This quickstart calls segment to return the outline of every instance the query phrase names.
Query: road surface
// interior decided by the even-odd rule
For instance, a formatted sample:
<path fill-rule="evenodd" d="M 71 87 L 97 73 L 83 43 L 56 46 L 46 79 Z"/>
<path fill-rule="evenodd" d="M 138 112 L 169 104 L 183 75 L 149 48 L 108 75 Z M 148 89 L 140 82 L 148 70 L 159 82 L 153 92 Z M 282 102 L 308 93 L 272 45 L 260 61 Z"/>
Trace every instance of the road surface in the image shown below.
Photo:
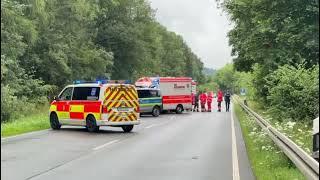
<path fill-rule="evenodd" d="M 245 149 L 238 122 L 234 116 L 234 136 L 232 132 L 232 121 L 230 112 L 217 112 L 212 112 L 199 113 L 165 114 L 158 117 L 146 116 L 141 118 L 142 124 L 135 126 L 132 133 L 123 133 L 122 128 L 110 127 L 103 127 L 99 133 L 88 133 L 84 128 L 76 127 L 64 127 L 59 131 L 48 130 L 20 136 L 11 139 L 7 139 L 2 142 L 1 155 L 1 178 L 5 180 L 23 180 L 28 179 L 37 180 L 84 179 L 107 180 L 216 180 L 240 179 L 247 180 L 254 179 Z"/>

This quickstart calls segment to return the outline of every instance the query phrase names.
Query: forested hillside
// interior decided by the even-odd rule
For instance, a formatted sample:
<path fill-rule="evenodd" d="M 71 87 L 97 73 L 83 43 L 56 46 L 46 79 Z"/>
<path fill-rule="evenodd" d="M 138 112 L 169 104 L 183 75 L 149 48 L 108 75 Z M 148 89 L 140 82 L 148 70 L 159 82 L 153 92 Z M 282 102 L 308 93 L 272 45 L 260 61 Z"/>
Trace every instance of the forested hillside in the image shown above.
<path fill-rule="evenodd" d="M 216 69 L 204 67 L 203 70 L 204 75 L 209 76 L 211 76 L 215 74 L 216 73 Z"/>
<path fill-rule="evenodd" d="M 1 122 L 14 118 L 17 114 L 22 115 L 31 112 L 38 105 L 47 103 L 47 96 L 52 97 L 60 88 L 76 79 L 87 80 L 94 80 L 98 77 L 102 78 L 109 77 L 113 79 L 129 79 L 134 80 L 141 76 L 190 76 L 200 82 L 204 81 L 204 75 L 202 74 L 203 64 L 199 58 L 192 52 L 181 36 L 169 31 L 156 21 L 154 11 L 146 0 L 47 0 L 1 0 Z"/>

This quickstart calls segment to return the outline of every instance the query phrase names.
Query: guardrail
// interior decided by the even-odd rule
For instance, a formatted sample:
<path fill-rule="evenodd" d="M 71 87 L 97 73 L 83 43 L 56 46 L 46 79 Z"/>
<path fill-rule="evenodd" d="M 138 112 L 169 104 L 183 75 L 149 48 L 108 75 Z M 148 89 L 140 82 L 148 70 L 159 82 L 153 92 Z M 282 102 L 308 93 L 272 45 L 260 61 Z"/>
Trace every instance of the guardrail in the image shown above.
<path fill-rule="evenodd" d="M 319 179 L 319 162 L 315 160 L 312 156 L 307 153 L 286 136 L 270 125 L 270 123 L 262 118 L 259 114 L 256 113 L 243 103 L 240 101 L 238 96 L 234 95 L 232 98 L 239 103 L 242 108 L 249 114 L 253 116 L 255 120 L 259 125 L 269 136 L 273 141 L 287 156 L 298 168 L 308 179 L 310 179 L 314 180 Z"/>

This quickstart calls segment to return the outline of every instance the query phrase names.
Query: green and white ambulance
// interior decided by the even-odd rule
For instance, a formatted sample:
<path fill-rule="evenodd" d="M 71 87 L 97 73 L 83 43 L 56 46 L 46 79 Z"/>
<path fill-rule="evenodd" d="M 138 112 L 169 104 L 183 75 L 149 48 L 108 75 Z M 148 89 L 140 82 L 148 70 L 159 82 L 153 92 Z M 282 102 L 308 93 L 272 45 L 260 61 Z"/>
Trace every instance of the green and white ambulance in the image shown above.
<path fill-rule="evenodd" d="M 151 114 L 156 117 L 159 116 L 162 110 L 162 99 L 161 94 L 159 89 L 151 88 L 137 88 L 138 95 L 139 99 L 140 109 L 140 114 Z"/>

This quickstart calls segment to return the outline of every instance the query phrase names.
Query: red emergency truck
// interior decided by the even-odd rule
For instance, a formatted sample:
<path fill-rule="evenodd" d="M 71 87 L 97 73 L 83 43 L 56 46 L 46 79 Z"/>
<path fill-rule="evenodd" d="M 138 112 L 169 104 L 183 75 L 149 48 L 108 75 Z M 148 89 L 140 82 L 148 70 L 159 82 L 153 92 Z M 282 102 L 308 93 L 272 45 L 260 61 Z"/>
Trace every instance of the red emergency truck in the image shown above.
<path fill-rule="evenodd" d="M 177 114 L 181 113 L 185 110 L 191 110 L 192 108 L 192 99 L 191 92 L 192 84 L 191 86 L 192 80 L 192 78 L 186 77 L 160 77 L 159 87 L 161 91 L 162 97 L 163 106 L 163 110 L 175 110 Z"/>
<path fill-rule="evenodd" d="M 139 79 L 138 79 L 136 83 L 135 83 L 137 87 L 151 87 L 160 89 L 160 91 L 162 99 L 162 110 L 174 110 L 178 114 L 182 113 L 185 110 L 191 110 L 192 108 L 192 78 L 188 77 L 143 77 Z"/>

